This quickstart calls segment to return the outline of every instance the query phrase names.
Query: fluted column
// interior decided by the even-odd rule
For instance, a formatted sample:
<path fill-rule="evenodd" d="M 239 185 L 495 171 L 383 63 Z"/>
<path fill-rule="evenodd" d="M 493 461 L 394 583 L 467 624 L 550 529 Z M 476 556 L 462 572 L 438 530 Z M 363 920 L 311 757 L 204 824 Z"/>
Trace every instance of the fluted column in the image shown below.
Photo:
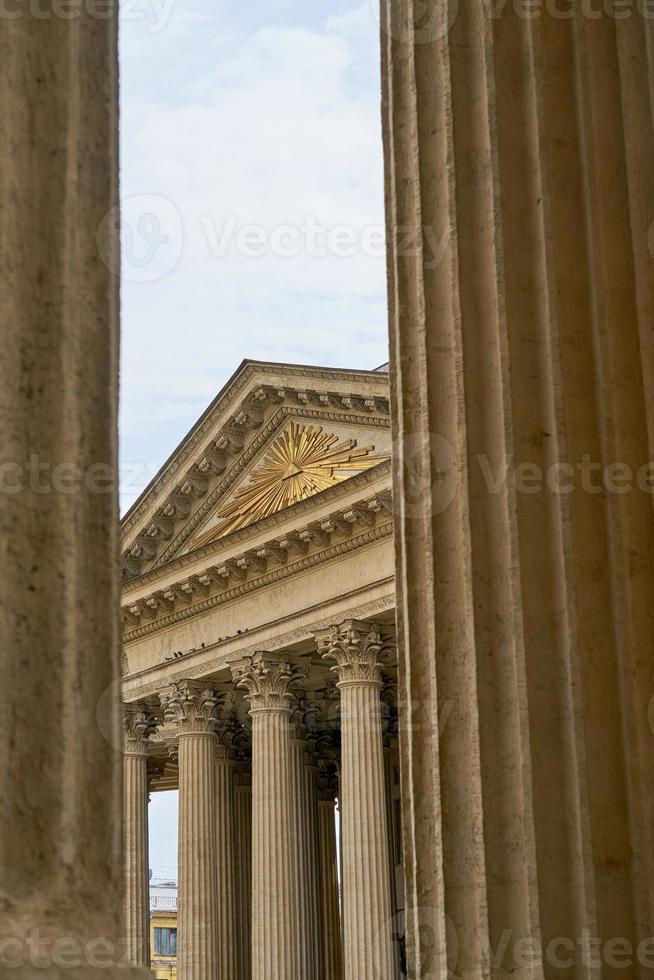
<path fill-rule="evenodd" d="M 518 972 L 514 944 L 499 948 L 505 935 L 537 937 L 534 971 L 542 977 L 614 977 L 620 969 L 605 954 L 589 958 L 580 936 L 616 937 L 635 953 L 627 969 L 642 977 L 653 967 L 637 960 L 638 945 L 654 930 L 654 737 L 650 703 L 654 687 L 654 517 L 651 482 L 654 453 L 654 235 L 654 22 L 643 4 L 565 2 L 530 5 L 383 0 L 384 116 L 389 237 L 389 282 L 399 616 L 403 647 L 401 740 L 410 973 L 422 977 L 486 977 L 491 961 L 498 977 Z"/>
<path fill-rule="evenodd" d="M 214 732 L 217 698 L 214 692 L 199 681 L 181 681 L 160 696 L 167 720 L 176 726 L 178 741 L 179 784 L 179 820 L 178 833 L 179 869 L 178 906 L 178 973 L 184 980 L 216 980 L 218 968 L 218 929 L 215 761 L 216 739 Z"/>
<path fill-rule="evenodd" d="M 294 894 L 294 861 L 291 808 L 291 757 L 289 720 L 294 673 L 289 663 L 273 655 L 258 654 L 232 666 L 236 684 L 247 691 L 252 727 L 252 980 L 303 980 L 298 974 L 298 927 Z"/>
<path fill-rule="evenodd" d="M 222 725 L 217 730 L 215 766 L 215 793 L 217 869 L 218 941 L 218 968 L 215 980 L 235 980 L 237 967 L 237 951 L 236 916 L 237 910 L 235 880 L 234 774 L 235 764 L 231 745 L 233 733 L 229 726 Z"/>
<path fill-rule="evenodd" d="M 36 935 L 49 951 L 61 940 L 62 960 L 78 945 L 79 974 L 128 980 L 129 971 L 118 969 L 124 958 L 123 739 L 120 697 L 106 696 L 116 690 L 120 676 L 119 584 L 115 566 L 118 547 L 117 453 L 119 285 L 117 126 L 117 3 L 107 3 L 100 17 L 85 3 L 64 15 L 50 2 L 38 11 L 19 8 L 2 12 L 0 38 L 4 104 L 1 116 L 0 318 L 4 348 L 0 363 L 0 429 L 2 436 L 0 539 L 4 542 L 0 574 L 0 946 L 7 969 L 16 980 L 39 973 L 50 980 L 58 968 L 32 967 L 30 942 Z"/>
<path fill-rule="evenodd" d="M 339 627 L 317 633 L 318 647 L 324 658 L 333 661 L 341 697 L 341 768 L 340 791 L 343 862 L 343 943 L 345 980 L 394 980 L 391 897 L 388 850 L 389 846 L 386 806 L 380 696 L 382 686 L 379 659 L 382 643 L 378 628 L 362 623 L 350 621 Z"/>
<path fill-rule="evenodd" d="M 316 832 L 317 804 L 314 773 L 309 765 L 306 724 L 305 719 L 306 705 L 295 705 L 291 715 L 291 764 L 290 768 L 292 837 L 293 841 L 293 889 L 298 927 L 297 947 L 298 957 L 298 976 L 304 980 L 321 980 L 321 957 L 318 914 Z"/>
<path fill-rule="evenodd" d="M 341 921 L 339 907 L 339 892 L 335 809 L 336 779 L 332 772 L 326 772 L 321 769 L 318 781 L 318 834 L 319 874 L 322 952 L 324 980 L 343 980 Z"/>
<path fill-rule="evenodd" d="M 129 962 L 139 966 L 148 966 L 150 962 L 149 921 L 149 881 L 147 740 L 154 728 L 154 720 L 145 706 L 135 703 L 125 705 L 124 799 L 124 814 L 126 886 L 125 899 L 127 955 Z"/>
<path fill-rule="evenodd" d="M 237 980 L 250 980 L 251 976 L 252 906 L 252 795 L 251 774 L 241 769 L 236 777 L 235 796 L 236 865 L 237 919 L 236 927 L 237 941 Z"/>

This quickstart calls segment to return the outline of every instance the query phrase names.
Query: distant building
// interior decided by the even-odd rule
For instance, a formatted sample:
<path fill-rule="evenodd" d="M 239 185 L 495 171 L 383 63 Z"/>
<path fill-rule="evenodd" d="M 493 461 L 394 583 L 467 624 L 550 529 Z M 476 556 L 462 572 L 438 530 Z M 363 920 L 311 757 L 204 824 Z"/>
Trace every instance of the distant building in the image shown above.
<path fill-rule="evenodd" d="M 177 976 L 177 888 L 175 883 L 162 883 L 150 887 L 150 944 L 151 968 L 156 980 L 176 980 Z"/>

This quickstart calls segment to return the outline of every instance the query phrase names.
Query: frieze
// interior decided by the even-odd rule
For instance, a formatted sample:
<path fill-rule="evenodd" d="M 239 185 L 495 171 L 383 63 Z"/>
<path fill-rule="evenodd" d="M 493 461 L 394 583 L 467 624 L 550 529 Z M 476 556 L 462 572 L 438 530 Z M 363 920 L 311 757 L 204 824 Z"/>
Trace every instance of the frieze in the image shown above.
<path fill-rule="evenodd" d="M 184 678 L 192 678 L 208 675 L 226 666 L 225 656 L 220 656 L 200 665 L 188 666 L 165 680 L 150 683 L 130 692 L 130 703 L 151 695 Z M 271 652 L 279 651 L 293 643 L 313 637 L 315 633 L 335 625 L 333 616 L 324 617 L 312 623 L 285 633 L 265 643 L 266 649 Z M 396 598 L 393 593 L 349 609 L 341 618 L 345 620 L 364 620 L 395 608 Z M 238 656 L 244 658 L 252 656 L 261 649 L 262 643 L 250 645 L 239 652 Z"/>

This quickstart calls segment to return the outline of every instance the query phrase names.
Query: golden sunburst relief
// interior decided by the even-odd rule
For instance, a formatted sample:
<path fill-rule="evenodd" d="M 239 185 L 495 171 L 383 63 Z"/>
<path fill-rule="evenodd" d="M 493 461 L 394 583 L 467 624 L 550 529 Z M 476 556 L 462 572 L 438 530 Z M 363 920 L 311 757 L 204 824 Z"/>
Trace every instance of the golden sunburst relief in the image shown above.
<path fill-rule="evenodd" d="M 357 472 L 366 470 L 389 458 L 389 453 L 373 454 L 374 446 L 357 447 L 356 438 L 340 442 L 338 436 L 324 432 L 322 427 L 293 423 L 276 439 L 250 480 L 218 514 L 218 522 L 193 542 L 194 548 L 246 526 L 343 481 Z"/>

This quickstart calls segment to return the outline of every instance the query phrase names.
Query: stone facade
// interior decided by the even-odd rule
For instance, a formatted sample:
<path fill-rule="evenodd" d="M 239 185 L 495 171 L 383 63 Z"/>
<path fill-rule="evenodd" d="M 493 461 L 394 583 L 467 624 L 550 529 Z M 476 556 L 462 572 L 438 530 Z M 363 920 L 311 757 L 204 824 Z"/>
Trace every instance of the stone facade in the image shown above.
<path fill-rule="evenodd" d="M 148 754 L 159 773 L 152 790 L 180 788 L 178 958 L 180 976 L 205 980 L 340 980 L 352 978 L 394 980 L 399 975 L 400 949 L 389 822 L 391 789 L 384 757 L 384 737 L 398 761 L 396 736 L 388 731 L 382 684 L 396 690 L 388 375 L 245 362 L 167 465 L 170 477 L 160 473 L 123 522 L 124 699 L 128 718 L 157 717 L 156 731 L 148 733 Z M 343 831 L 343 913 L 338 893 L 336 799 Z"/>

